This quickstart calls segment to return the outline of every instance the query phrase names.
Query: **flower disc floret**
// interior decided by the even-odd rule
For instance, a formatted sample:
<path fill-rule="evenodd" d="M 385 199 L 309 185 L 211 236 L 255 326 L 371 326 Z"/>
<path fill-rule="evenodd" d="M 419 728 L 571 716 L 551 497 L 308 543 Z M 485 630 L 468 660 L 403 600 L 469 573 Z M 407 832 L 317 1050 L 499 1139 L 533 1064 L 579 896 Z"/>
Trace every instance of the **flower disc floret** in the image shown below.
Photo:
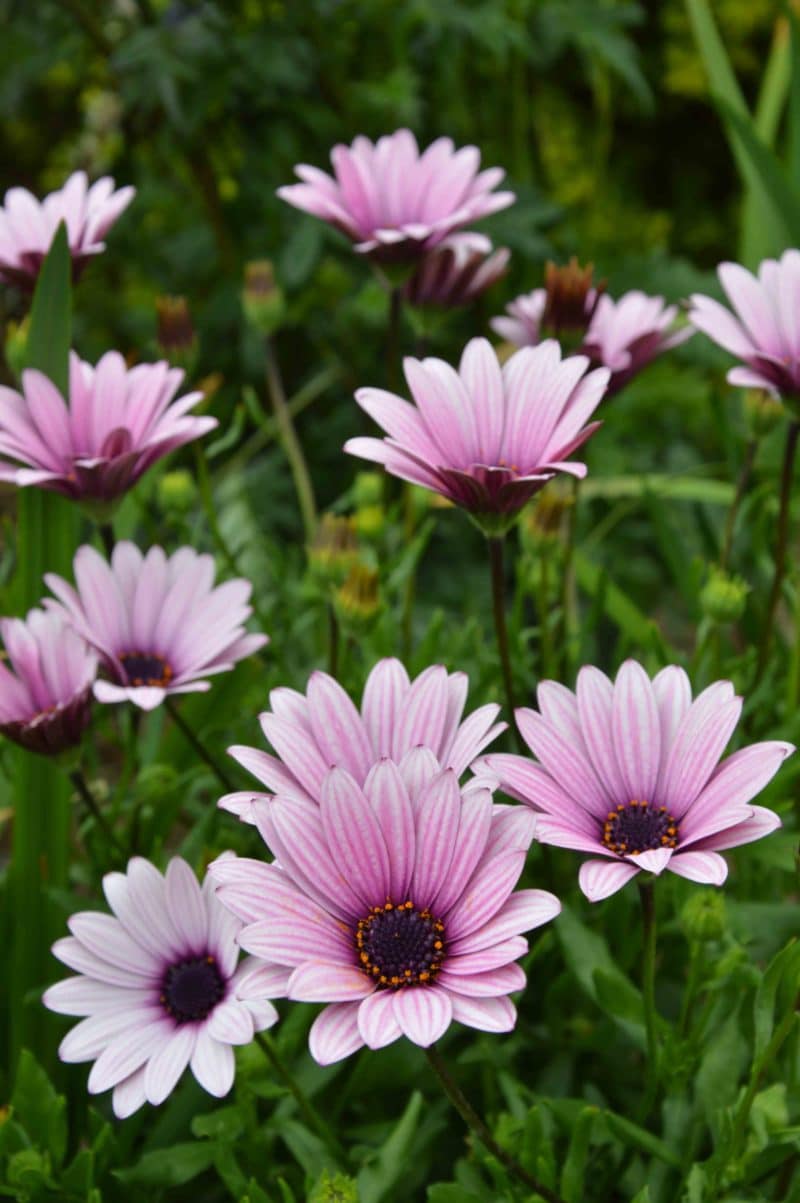
<path fill-rule="evenodd" d="M 445 957 L 445 925 L 426 909 L 418 910 L 411 899 L 396 905 L 390 901 L 381 906 L 374 907 L 365 918 L 358 920 L 355 937 L 358 958 L 363 971 L 380 988 L 396 988 L 435 981 Z"/>

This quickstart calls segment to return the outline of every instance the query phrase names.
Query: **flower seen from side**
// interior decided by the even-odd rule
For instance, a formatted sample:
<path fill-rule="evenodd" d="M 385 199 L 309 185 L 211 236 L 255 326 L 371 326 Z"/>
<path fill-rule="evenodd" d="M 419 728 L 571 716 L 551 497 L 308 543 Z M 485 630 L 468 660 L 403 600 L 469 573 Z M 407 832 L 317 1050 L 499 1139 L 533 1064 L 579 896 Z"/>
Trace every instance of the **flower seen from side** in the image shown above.
<path fill-rule="evenodd" d="M 209 871 L 220 884 L 219 898 L 245 925 L 239 937 L 241 946 L 265 963 L 242 982 L 242 998 L 274 998 L 279 973 L 284 973 L 281 993 L 294 1000 L 327 1004 L 312 1026 L 309 1039 L 312 1056 L 322 1065 L 340 1060 L 363 1046 L 378 1049 L 403 1036 L 425 1048 L 440 1038 L 453 1020 L 483 1031 L 504 1032 L 512 1029 L 517 1015 L 509 995 L 525 986 L 525 976 L 516 961 L 529 947 L 523 934 L 559 913 L 559 899 L 540 889 L 515 890 L 533 833 L 534 817 L 526 808 L 496 805 L 487 787 L 461 792 L 454 770 L 440 771 L 431 752 L 422 748 L 403 769 L 388 757 L 373 765 L 362 787 L 345 768 L 334 768 L 324 776 L 319 805 L 299 796 L 277 797 L 258 809 L 255 823 L 276 859 L 272 865 L 237 857 L 215 862 Z"/>
<path fill-rule="evenodd" d="M 715 682 L 693 700 L 689 680 L 683 669 L 670 665 L 651 678 L 636 661 L 626 661 L 612 683 L 599 669 L 587 666 L 580 670 L 575 693 L 554 681 L 541 682 L 537 692 L 539 710 L 517 710 L 519 731 L 536 760 L 510 754 L 486 755 L 480 767 L 494 773 L 501 789 L 538 811 L 536 837 L 539 841 L 591 854 L 578 873 L 582 890 L 593 902 L 609 896 L 642 871 L 660 875 L 665 869 L 696 882 L 722 885 L 729 869 L 721 851 L 762 838 L 781 824 L 777 813 L 751 803 L 794 749 L 784 741 L 757 742 L 719 761 L 738 723 L 742 704 L 729 681 Z"/>
<path fill-rule="evenodd" d="M 110 563 L 88 544 L 79 548 L 74 559 L 75 587 L 56 575 L 47 573 L 45 580 L 58 600 L 47 599 L 44 605 L 67 621 L 98 653 L 107 677 L 94 684 L 94 696 L 102 703 L 131 702 L 147 711 L 159 706 L 168 695 L 209 690 L 211 684 L 204 678 L 232 669 L 235 663 L 263 647 L 269 641 L 264 634 L 248 634 L 243 627 L 252 612 L 248 602 L 252 586 L 245 579 L 235 579 L 214 587 L 214 559 L 185 546 L 168 557 L 158 545 L 143 555 L 135 545 L 125 540 L 115 545 Z"/>
<path fill-rule="evenodd" d="M 243 924 L 215 898 L 213 881 L 207 875 L 202 888 L 186 861 L 173 857 L 164 876 L 147 860 L 137 857 L 128 862 L 127 871 L 108 873 L 102 883 L 112 915 L 95 911 L 76 913 L 69 921 L 70 935 L 55 942 L 53 954 L 77 974 L 54 984 L 44 993 L 43 1002 L 51 1011 L 82 1018 L 60 1043 L 59 1054 L 64 1062 L 94 1062 L 87 1083 L 92 1095 L 111 1089 L 114 1114 L 125 1119 L 147 1102 L 157 1106 L 169 1096 L 187 1067 L 204 1090 L 219 1098 L 229 1093 L 235 1070 L 233 1046 L 249 1043 L 256 1032 L 273 1026 L 278 1015 L 268 1000 L 240 999 L 238 986 L 253 968 L 248 958 L 239 963 L 238 933 Z"/>
<path fill-rule="evenodd" d="M 404 286 L 403 295 L 412 306 L 432 306 L 449 309 L 467 305 L 489 288 L 506 273 L 511 251 L 503 247 L 493 251 L 491 241 L 481 234 L 466 232 L 451 235 L 426 254 Z"/>

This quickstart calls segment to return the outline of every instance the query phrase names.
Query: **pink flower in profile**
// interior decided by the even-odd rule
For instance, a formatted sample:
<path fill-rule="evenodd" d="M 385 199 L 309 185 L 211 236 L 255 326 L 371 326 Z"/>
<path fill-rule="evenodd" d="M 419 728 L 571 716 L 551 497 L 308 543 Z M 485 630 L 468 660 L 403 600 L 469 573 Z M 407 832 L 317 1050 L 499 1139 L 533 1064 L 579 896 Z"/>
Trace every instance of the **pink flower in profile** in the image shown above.
<path fill-rule="evenodd" d="M 426 254 L 404 286 L 403 295 L 410 305 L 452 308 L 467 305 L 489 288 L 506 273 L 510 251 L 504 247 L 492 252 L 492 242 L 481 234 L 466 232 L 451 235 Z"/>
<path fill-rule="evenodd" d="M 84 1018 L 62 1039 L 58 1055 L 67 1063 L 94 1061 L 87 1085 L 91 1095 L 111 1089 L 114 1115 L 125 1119 L 147 1102 L 157 1106 L 168 1097 L 188 1065 L 198 1083 L 216 1098 L 227 1094 L 233 1083 L 235 1067 L 233 1046 L 249 1043 L 256 1032 L 273 1026 L 278 1016 L 270 1002 L 240 998 L 239 988 L 254 966 L 250 959 L 239 963 L 237 936 L 242 925 L 215 897 L 213 880 L 207 875 L 202 890 L 186 861 L 173 857 L 164 876 L 148 861 L 137 857 L 129 861 L 126 873 L 112 871 L 103 878 L 104 893 L 114 916 L 94 911 L 76 913 L 69 921 L 70 936 L 57 940 L 52 951 L 56 957 L 79 975 L 58 982 L 44 993 L 43 1002 L 51 1011 Z"/>
<path fill-rule="evenodd" d="M 528 500 L 560 471 L 580 478 L 586 475 L 586 465 L 567 458 L 597 430 L 598 424 L 585 424 L 604 394 L 610 373 L 603 369 L 587 373 L 588 359 L 580 355 L 562 359 L 558 343 L 552 340 L 514 353 L 501 368 L 489 341 L 478 337 L 467 344 L 457 371 L 441 359 L 404 359 L 404 371 L 415 405 L 379 388 L 361 388 L 355 395 L 360 406 L 388 433 L 385 439 L 358 437 L 347 441 L 344 451 L 383 464 L 389 473 L 436 491 L 467 511 L 483 529 L 496 534 L 510 526 Z"/>
<path fill-rule="evenodd" d="M 742 702 L 728 681 L 715 682 L 692 701 L 690 682 L 684 670 L 670 665 L 651 679 L 639 664 L 630 660 L 622 665 L 614 683 L 595 667 L 585 667 L 579 672 L 576 693 L 551 680 L 538 687 L 539 712 L 525 708 L 516 711 L 518 728 L 538 763 L 517 755 L 484 756 L 481 767 L 495 773 L 502 789 L 537 810 L 537 840 L 602 857 L 584 862 L 578 875 L 582 890 L 592 902 L 608 897 L 643 870 L 658 875 L 666 869 L 693 881 L 721 885 L 727 876 L 727 865 L 719 851 L 759 839 L 781 825 L 776 813 L 750 803 L 772 778 L 794 746 L 777 740 L 747 746 L 718 763 L 739 719 Z"/>
<path fill-rule="evenodd" d="M 595 289 L 588 289 L 581 303 L 581 311 L 574 310 L 570 320 L 554 325 L 548 314 L 548 290 L 540 288 L 511 302 L 507 307 L 507 315 L 491 319 L 491 327 L 502 337 L 519 347 L 538 345 L 544 338 L 572 332 L 576 337 L 579 353 L 588 357 L 593 367 L 607 367 L 611 374 L 606 396 L 616 393 L 655 358 L 665 351 L 685 341 L 694 333 L 690 327 L 673 328 L 678 312 L 677 306 L 666 305 L 663 298 L 636 291 L 627 292 L 617 301 Z"/>
<path fill-rule="evenodd" d="M 246 923 L 238 938 L 242 947 L 267 963 L 242 982 L 241 997 L 287 996 L 295 1000 L 328 1004 L 311 1027 L 310 1053 L 321 1065 L 338 1061 L 364 1045 L 377 1050 L 403 1036 L 424 1048 L 438 1040 L 453 1020 L 482 1031 L 505 1032 L 513 1028 L 517 1014 L 508 994 L 523 988 L 526 977 L 516 961 L 529 947 L 521 934 L 553 918 L 561 908 L 556 896 L 534 888 L 514 892 L 532 837 L 534 818 L 524 808 L 495 805 L 486 787 L 461 793 L 454 770 L 439 771 L 431 752 L 418 749 L 417 758 L 431 771 L 419 774 L 420 764 L 402 771 L 393 760 L 383 759 L 371 768 L 362 788 L 345 768 L 334 768 L 324 777 L 319 805 L 301 797 L 277 797 L 257 810 L 257 827 L 276 859 L 273 865 L 237 857 L 213 863 L 209 871 L 220 885 L 218 898 Z"/>
<path fill-rule="evenodd" d="M 108 352 L 94 368 L 73 353 L 70 358 L 69 397 L 66 401 L 52 382 L 40 372 L 30 369 L 22 374 L 22 394 L 0 385 L 0 478 L 21 487 L 35 486 L 55 491 L 103 511 L 125 494 L 151 465 L 175 449 L 198 438 L 217 426 L 215 417 L 193 417 L 188 413 L 204 396 L 198 391 L 173 400 L 184 375 L 164 362 L 127 367 L 120 353 Z"/>
<path fill-rule="evenodd" d="M 718 266 L 718 275 L 734 313 L 713 299 L 697 294 L 691 296 L 690 322 L 741 361 L 741 365 L 730 370 L 727 377 L 731 384 L 747 388 L 766 389 L 783 398 L 797 398 L 800 394 L 800 327 L 798 323 L 798 304 L 800 300 L 800 251 L 790 248 L 779 260 L 767 259 L 759 266 L 757 277 L 738 264 L 727 262 Z"/>
<path fill-rule="evenodd" d="M 92 687 L 97 671 L 97 656 L 86 644 L 59 616 L 33 608 L 24 619 L 0 618 L 0 630 L 11 669 L 0 660 L 0 733 L 29 750 L 46 755 L 56 755 L 79 743 L 90 718 Z"/>
<path fill-rule="evenodd" d="M 335 177 L 303 163 L 294 168 L 302 183 L 279 188 L 277 195 L 294 206 L 332 224 L 352 240 L 357 251 L 383 261 L 406 261 L 416 259 L 456 230 L 512 204 L 515 198 L 513 192 L 492 192 L 505 173 L 499 168 L 480 171 L 480 151 L 472 145 L 456 150 L 451 138 L 439 138 L 420 154 L 415 137 L 408 129 L 401 129 L 373 143 L 363 135 L 356 138 L 351 146 L 336 145 L 330 154 Z"/>
<path fill-rule="evenodd" d="M 159 546 L 151 547 L 144 557 L 134 543 L 122 542 L 115 545 L 110 565 L 91 545 L 79 548 L 73 561 L 77 589 L 53 573 L 44 578 L 59 602 L 48 599 L 43 604 L 63 617 L 98 653 L 109 679 L 96 681 L 93 694 L 102 703 L 130 701 L 146 711 L 159 706 L 168 695 L 209 690 L 211 684 L 203 678 L 226 671 L 269 642 L 266 635 L 245 633 L 244 624 L 253 611 L 247 603 L 252 589 L 248 581 L 236 578 L 214 588 L 214 559 L 185 546 L 168 557 Z"/>
<path fill-rule="evenodd" d="M 340 685 L 324 671 L 311 674 L 306 695 L 284 687 L 271 690 L 271 710 L 260 715 L 261 728 L 278 757 L 248 746 L 232 746 L 228 752 L 266 787 L 268 793 L 239 792 L 224 796 L 218 805 L 248 822 L 255 822 L 258 809 L 273 794 L 317 803 L 327 771 L 335 764 L 347 770 L 359 786 L 363 785 L 375 763 L 388 756 L 405 768 L 410 761 L 419 764 L 418 751 L 424 746 L 434 767 L 451 768 L 458 779 L 475 757 L 507 727 L 496 721 L 500 707 L 489 703 L 462 719 L 469 682 L 465 673 L 450 673 L 441 665 L 430 666 L 411 682 L 400 660 L 389 658 L 377 662 L 366 680 L 360 712 Z"/>
<path fill-rule="evenodd" d="M 26 189 L 18 187 L 9 190 L 0 209 L 0 277 L 11 283 L 29 285 L 34 283 L 60 223 L 65 222 L 74 275 L 76 279 L 89 259 L 105 249 L 102 239 L 134 197 L 135 189 L 126 186 L 114 192 L 114 180 L 108 177 L 100 178 L 89 188 L 86 173 L 79 171 L 72 175 L 61 189 L 49 194 L 41 203 Z"/>

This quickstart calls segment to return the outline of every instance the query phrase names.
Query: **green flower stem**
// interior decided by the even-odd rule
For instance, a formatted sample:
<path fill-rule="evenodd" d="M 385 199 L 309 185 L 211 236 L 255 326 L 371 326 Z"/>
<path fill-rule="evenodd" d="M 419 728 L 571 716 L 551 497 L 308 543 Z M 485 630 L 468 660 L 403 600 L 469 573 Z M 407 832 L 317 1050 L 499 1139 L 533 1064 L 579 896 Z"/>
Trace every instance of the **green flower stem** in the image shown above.
<path fill-rule="evenodd" d="M 549 620 L 550 590 L 550 576 L 549 572 L 550 560 L 549 549 L 543 549 L 540 554 L 540 569 L 538 581 L 537 605 L 539 624 L 540 658 L 541 675 L 544 679 L 549 677 L 551 672 L 551 633 Z"/>
<path fill-rule="evenodd" d="M 333 600 L 327 602 L 328 618 L 328 673 L 335 678 L 338 671 L 340 643 L 340 632 L 339 625 Z"/>
<path fill-rule="evenodd" d="M 751 437 L 746 446 L 742 464 L 737 481 L 734 498 L 728 513 L 725 526 L 719 563 L 722 569 L 726 569 L 730 558 L 736 522 L 741 504 L 748 487 L 754 464 L 758 443 L 757 438 Z"/>
<path fill-rule="evenodd" d="M 510 724 L 512 730 L 516 732 L 515 717 L 516 705 L 508 638 L 505 608 L 504 543 L 505 535 L 491 535 L 488 539 L 494 623 L 503 677 Z"/>
<path fill-rule="evenodd" d="M 787 1011 L 780 1023 L 774 1030 L 772 1037 L 760 1058 L 753 1064 L 748 1085 L 734 1116 L 730 1147 L 729 1161 L 735 1162 L 740 1156 L 751 1109 L 765 1073 L 775 1058 L 800 1017 L 797 1009 L 800 1004 L 799 996 Z"/>
<path fill-rule="evenodd" d="M 124 862 L 125 854 L 108 821 L 102 812 L 81 769 L 75 768 L 68 772 L 69 778 L 85 806 L 103 833 L 109 847 Z"/>
<path fill-rule="evenodd" d="M 475 1136 L 501 1163 L 511 1174 L 531 1190 L 537 1193 L 549 1203 L 564 1203 L 557 1194 L 541 1183 L 532 1175 L 510 1154 L 497 1143 L 486 1124 L 470 1103 L 453 1077 L 436 1046 L 432 1045 L 425 1050 L 428 1061 L 449 1101 L 461 1117 L 468 1128 Z"/>
<path fill-rule="evenodd" d="M 112 524 L 109 521 L 99 524 L 99 532 L 107 558 L 110 560 L 115 544 L 115 537 Z"/>
<path fill-rule="evenodd" d="M 777 610 L 780 599 L 785 572 L 792 490 L 792 482 L 798 438 L 800 434 L 800 421 L 792 420 L 787 435 L 781 477 L 780 498 L 773 581 L 762 631 L 757 665 L 753 688 L 759 683 L 767 666 Z"/>
<path fill-rule="evenodd" d="M 306 459 L 289 411 L 279 367 L 271 339 L 267 337 L 264 341 L 267 386 L 284 451 L 289 462 L 302 519 L 307 543 L 311 541 L 316 531 L 317 523 L 317 513 L 313 487 Z"/>
<path fill-rule="evenodd" d="M 308 1125 L 323 1141 L 342 1163 L 346 1164 L 346 1154 L 333 1132 L 316 1110 L 297 1082 L 284 1062 L 272 1037 L 267 1030 L 255 1033 L 255 1040 L 272 1068 L 294 1098 L 300 1112 Z"/>
<path fill-rule="evenodd" d="M 577 535 L 577 514 L 580 489 L 579 479 L 572 479 L 572 503 L 568 508 L 567 534 L 564 552 L 562 574 L 562 598 L 561 631 L 563 650 L 563 671 L 568 672 L 572 649 L 573 636 L 577 626 L 576 613 L 574 553 Z"/>
<path fill-rule="evenodd" d="M 654 881 L 640 881 L 638 882 L 642 914 L 643 940 L 643 967 L 642 988 L 647 1045 L 646 1088 L 643 1110 L 645 1118 L 650 1114 L 657 1094 L 659 1079 L 659 1050 L 657 1028 L 658 1019 L 655 1002 L 656 919 L 654 889 Z"/>
<path fill-rule="evenodd" d="M 692 941 L 690 948 L 690 957 L 686 988 L 683 994 L 679 1024 L 679 1032 L 683 1038 L 687 1038 L 691 1024 L 691 1018 L 697 995 L 703 976 L 703 944 L 698 941 Z"/>
<path fill-rule="evenodd" d="M 221 766 L 203 744 L 183 717 L 175 703 L 171 697 L 166 697 L 165 706 L 171 717 L 195 752 L 213 772 L 226 792 L 233 792 L 235 787 L 232 780 Z"/>

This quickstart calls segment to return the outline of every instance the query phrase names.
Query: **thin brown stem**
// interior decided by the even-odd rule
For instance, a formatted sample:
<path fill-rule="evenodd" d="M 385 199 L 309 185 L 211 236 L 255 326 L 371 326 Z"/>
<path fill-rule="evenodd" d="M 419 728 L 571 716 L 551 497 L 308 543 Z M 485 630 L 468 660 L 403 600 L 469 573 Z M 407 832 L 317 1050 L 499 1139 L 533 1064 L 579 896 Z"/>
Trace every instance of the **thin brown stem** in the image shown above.
<path fill-rule="evenodd" d="M 298 1084 L 281 1057 L 275 1042 L 267 1031 L 262 1031 L 255 1034 L 255 1040 L 272 1068 L 293 1097 L 306 1122 L 329 1147 L 340 1160 L 346 1160 L 341 1146 L 331 1130 L 315 1109 Z"/>
<path fill-rule="evenodd" d="M 509 1153 L 495 1140 L 481 1116 L 476 1111 L 452 1076 L 436 1046 L 432 1045 L 425 1050 L 430 1065 L 437 1077 L 447 1097 L 466 1125 L 483 1145 L 497 1158 L 510 1173 L 531 1190 L 537 1193 L 549 1203 L 564 1203 L 560 1196 L 540 1182 L 532 1175 Z"/>
<path fill-rule="evenodd" d="M 106 817 L 102 812 L 81 769 L 75 768 L 69 772 L 69 778 L 89 813 L 103 833 L 109 845 L 124 860 L 124 852 Z"/>
<path fill-rule="evenodd" d="M 763 627 L 753 688 L 759 683 L 767 666 L 778 606 L 780 599 L 785 573 L 791 504 L 792 482 L 798 438 L 800 434 L 800 422 L 793 420 L 790 424 L 787 434 L 781 477 L 780 499 L 773 580 Z"/>
<path fill-rule="evenodd" d="M 167 697 L 165 701 L 166 709 L 188 742 L 196 753 L 212 771 L 227 792 L 233 792 L 234 784 L 223 768 L 206 748 L 180 713 L 172 698 Z"/>

